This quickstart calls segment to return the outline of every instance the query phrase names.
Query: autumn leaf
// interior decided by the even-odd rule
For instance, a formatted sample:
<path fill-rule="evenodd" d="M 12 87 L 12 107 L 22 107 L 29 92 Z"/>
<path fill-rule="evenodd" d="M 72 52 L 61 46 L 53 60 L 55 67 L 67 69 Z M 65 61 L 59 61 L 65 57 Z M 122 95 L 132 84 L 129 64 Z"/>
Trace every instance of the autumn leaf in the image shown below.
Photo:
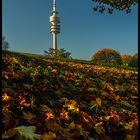
<path fill-rule="evenodd" d="M 47 58 L 43 56 L 28 55 L 24 54 L 19 54 L 15 52 L 8 52 L 8 55 L 4 55 L 2 60 L 6 68 L 3 69 L 2 76 L 3 87 L 2 88 L 2 110 L 3 116 L 2 120 L 3 128 L 2 132 L 3 137 L 11 138 L 20 140 L 31 139 L 39 139 L 32 136 L 36 134 L 34 129 L 30 128 L 30 129 L 24 124 L 32 124 L 37 129 L 37 133 L 43 136 L 42 139 L 56 139 L 61 140 L 65 139 L 69 140 L 88 139 L 88 135 L 94 137 L 90 139 L 110 140 L 116 130 L 118 135 L 117 138 L 124 138 L 127 140 L 135 138 L 136 139 L 138 124 L 138 115 L 137 111 L 138 103 L 138 74 L 137 70 L 133 70 L 130 68 L 122 68 L 121 66 L 117 67 L 87 64 L 85 61 L 84 64 L 79 61 L 72 60 L 68 61 L 57 60 L 52 58 Z M 21 129 L 16 129 L 16 126 L 25 126 L 21 133 Z M 93 133 L 92 129 L 94 129 L 95 135 Z M 122 131 L 123 129 L 123 134 L 121 137 Z"/>
<path fill-rule="evenodd" d="M 123 139 L 126 140 L 135 140 L 135 135 L 125 135 L 127 136 Z"/>
<path fill-rule="evenodd" d="M 13 128 L 10 129 L 4 133 L 2 135 L 2 139 L 7 139 L 13 137 L 17 132 L 17 130 Z"/>
<path fill-rule="evenodd" d="M 7 93 L 4 93 L 2 96 L 2 101 L 9 101 L 10 100 L 10 96 L 7 95 Z"/>
<path fill-rule="evenodd" d="M 46 105 L 40 105 L 41 108 L 40 109 L 41 111 L 46 112 L 53 112 L 52 109 L 51 109 Z"/>
<path fill-rule="evenodd" d="M 29 121 L 33 119 L 35 116 L 31 113 L 29 112 L 25 113 L 27 112 L 23 112 L 23 118 Z"/>
<path fill-rule="evenodd" d="M 101 106 L 101 102 L 102 102 L 101 98 L 96 98 L 96 103 L 100 106 Z"/>
<path fill-rule="evenodd" d="M 81 110 L 80 114 L 82 118 L 83 121 L 91 126 L 92 126 L 93 122 L 93 120 L 91 116 L 86 113 L 82 111 Z"/>
<path fill-rule="evenodd" d="M 62 130 L 62 127 L 54 120 L 46 120 L 46 125 L 48 129 L 48 130 L 52 130 L 54 132 L 58 132 Z"/>
<path fill-rule="evenodd" d="M 54 69 L 50 71 L 53 73 L 56 73 L 57 71 L 57 69 Z"/>
<path fill-rule="evenodd" d="M 10 112 L 6 112 L 8 111 L 4 112 L 3 110 L 2 115 L 3 115 L 2 122 L 4 124 L 3 128 L 4 126 L 4 130 L 6 130 L 6 131 L 10 129 L 15 127 L 17 123 L 17 120 L 14 118 L 13 117 Z"/>
<path fill-rule="evenodd" d="M 121 104 L 127 107 L 131 108 L 135 108 L 136 107 L 123 100 L 121 100 Z"/>
<path fill-rule="evenodd" d="M 71 122 L 69 126 L 70 129 L 75 129 L 75 123 L 73 122 Z"/>
<path fill-rule="evenodd" d="M 95 126 L 96 127 L 100 126 L 104 123 L 102 122 L 98 122 L 100 123 L 96 123 Z"/>
<path fill-rule="evenodd" d="M 64 112 L 60 113 L 60 119 L 62 119 L 66 121 L 70 120 L 69 119 L 69 113 L 66 111 L 62 111 Z"/>
<path fill-rule="evenodd" d="M 46 133 L 41 136 L 41 139 L 44 140 L 55 140 L 57 138 L 55 133 L 54 133 L 50 131 L 48 132 L 50 133 Z"/>
<path fill-rule="evenodd" d="M 134 129 L 133 128 L 133 125 L 129 123 L 127 123 L 124 125 L 125 129 L 130 130 Z"/>
<path fill-rule="evenodd" d="M 95 101 L 91 101 L 90 106 L 91 106 L 90 109 L 92 109 L 97 106 L 98 106 L 97 102 Z"/>
<path fill-rule="evenodd" d="M 98 127 L 94 127 L 94 128 L 98 135 L 99 134 L 100 136 L 100 134 L 104 134 L 105 132 L 104 128 L 102 127 L 104 126 L 96 126 Z"/>
<path fill-rule="evenodd" d="M 29 107 L 31 105 L 24 97 L 20 96 L 19 97 L 19 103 L 22 107 L 23 106 Z"/>
<path fill-rule="evenodd" d="M 54 119 L 55 117 L 51 112 L 47 112 L 46 114 L 45 112 L 46 121 L 50 119 Z"/>
<path fill-rule="evenodd" d="M 9 130 L 7 131 L 9 132 L 5 132 L 2 136 L 2 138 L 7 138 L 5 139 L 12 137 L 17 134 L 18 135 L 19 133 L 19 137 L 21 137 L 22 139 L 22 137 L 29 140 L 33 140 L 40 139 L 40 135 L 35 133 L 34 134 L 36 127 L 34 126 L 18 126 L 20 127 L 13 128 Z"/>
<path fill-rule="evenodd" d="M 33 140 L 40 139 L 40 135 L 35 133 L 35 131 L 36 127 L 34 126 L 21 126 L 14 128 L 16 131 L 17 129 L 17 131 L 20 135 L 20 136 L 25 138 L 26 139 Z"/>

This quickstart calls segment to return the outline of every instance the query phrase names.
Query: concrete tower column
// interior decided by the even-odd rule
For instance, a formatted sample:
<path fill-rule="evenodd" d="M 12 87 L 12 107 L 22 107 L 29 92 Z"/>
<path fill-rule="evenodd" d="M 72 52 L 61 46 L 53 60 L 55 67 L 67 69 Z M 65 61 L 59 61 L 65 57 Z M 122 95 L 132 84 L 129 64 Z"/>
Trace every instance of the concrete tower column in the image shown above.
<path fill-rule="evenodd" d="M 53 32 L 53 49 L 56 50 L 57 50 L 57 34 Z"/>

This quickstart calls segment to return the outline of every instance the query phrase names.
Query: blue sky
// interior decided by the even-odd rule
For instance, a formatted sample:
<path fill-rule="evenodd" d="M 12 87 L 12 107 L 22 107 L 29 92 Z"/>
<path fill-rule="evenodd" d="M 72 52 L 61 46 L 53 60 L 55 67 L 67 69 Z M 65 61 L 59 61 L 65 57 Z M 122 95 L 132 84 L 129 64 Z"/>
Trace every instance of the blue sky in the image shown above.
<path fill-rule="evenodd" d="M 131 13 L 127 14 L 124 12 L 115 12 L 112 14 L 103 14 L 92 11 L 93 5 L 92 0 L 56 0 L 57 6 L 57 10 L 59 13 L 61 23 L 61 27 L 60 34 L 58 34 L 58 48 L 63 48 L 68 51 L 72 53 L 72 57 L 77 59 L 81 59 L 90 60 L 93 53 L 103 48 L 112 48 L 116 50 L 121 54 L 128 54 L 132 55 L 138 51 L 138 10 L 137 6 L 134 6 Z M 50 29 L 49 18 L 52 14 L 52 0 L 2 0 L 2 32 L 6 39 L 10 44 L 10 50 L 14 51 L 31 53 L 40 54 L 44 54 L 44 50 L 48 50 L 48 48 L 52 47 L 52 34 L 50 33 Z"/>

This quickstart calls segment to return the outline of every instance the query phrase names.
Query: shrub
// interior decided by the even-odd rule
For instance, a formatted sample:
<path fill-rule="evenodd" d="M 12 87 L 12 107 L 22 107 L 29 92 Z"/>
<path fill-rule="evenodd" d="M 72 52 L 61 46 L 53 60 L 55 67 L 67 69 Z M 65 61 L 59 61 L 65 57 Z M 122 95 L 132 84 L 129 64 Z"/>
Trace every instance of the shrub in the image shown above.
<path fill-rule="evenodd" d="M 71 54 L 72 53 L 68 52 L 63 48 L 57 49 L 56 52 L 53 48 L 49 48 L 49 49 L 47 52 L 45 49 L 44 53 L 45 55 L 50 56 L 54 56 L 56 58 L 67 58 L 72 59 Z M 54 54 L 54 52 L 55 52 L 55 53 Z"/>
<path fill-rule="evenodd" d="M 117 65 L 115 64 L 119 65 L 123 63 L 122 62 L 121 55 L 115 50 L 109 48 L 105 48 L 103 49 L 102 49 L 98 51 L 94 54 L 92 58 L 93 62 L 98 63 L 102 63 L 113 64 Z"/>

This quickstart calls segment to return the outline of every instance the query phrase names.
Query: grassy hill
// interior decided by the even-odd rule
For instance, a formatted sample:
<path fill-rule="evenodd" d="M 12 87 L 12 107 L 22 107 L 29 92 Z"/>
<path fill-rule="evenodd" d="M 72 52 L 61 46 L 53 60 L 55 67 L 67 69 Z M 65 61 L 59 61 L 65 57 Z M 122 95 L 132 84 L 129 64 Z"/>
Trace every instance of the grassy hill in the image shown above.
<path fill-rule="evenodd" d="M 3 124 L 2 135 L 3 139 L 14 139 L 18 140 L 22 139 L 25 140 L 29 139 L 34 140 L 34 139 L 51 140 L 137 140 L 138 116 L 137 112 L 138 104 L 138 73 L 135 69 L 119 67 L 118 68 L 111 66 L 104 66 L 96 65 L 89 61 L 56 59 L 39 55 L 21 53 L 5 51 L 4 50 L 2 60 L 2 112 L 3 116 L 2 120 Z"/>

